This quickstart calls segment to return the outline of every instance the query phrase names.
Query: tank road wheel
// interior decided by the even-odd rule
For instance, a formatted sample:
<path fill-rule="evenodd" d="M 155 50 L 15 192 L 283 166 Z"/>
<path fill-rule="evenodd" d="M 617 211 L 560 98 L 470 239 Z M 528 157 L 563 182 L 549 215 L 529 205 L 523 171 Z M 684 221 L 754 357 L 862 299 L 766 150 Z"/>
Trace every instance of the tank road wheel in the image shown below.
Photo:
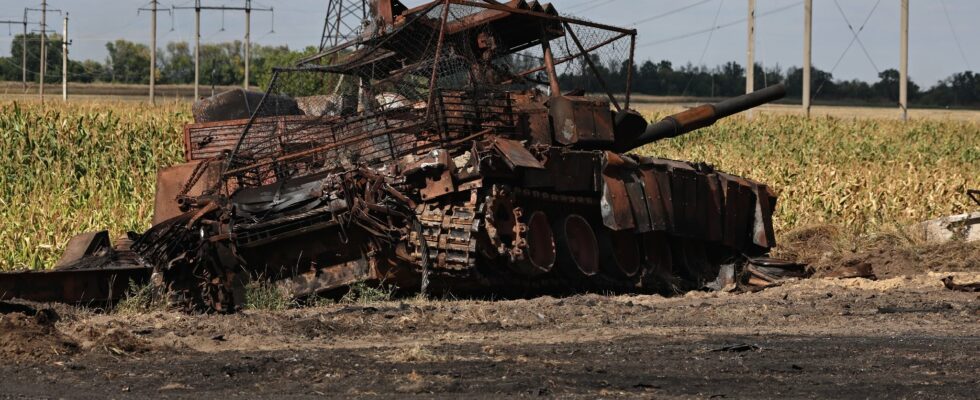
<path fill-rule="evenodd" d="M 523 222 L 519 222 L 515 227 L 515 239 L 513 248 L 509 251 L 512 268 L 523 275 L 536 276 L 549 272 L 555 264 L 556 258 L 556 251 L 555 238 L 545 213 L 540 211 L 535 211 Z M 519 219 L 523 212 L 520 208 L 515 208 L 515 214 Z"/>
<path fill-rule="evenodd" d="M 557 221 L 555 229 L 559 252 L 559 257 L 562 265 L 567 268 L 571 268 L 585 276 L 595 276 L 599 271 L 599 247 L 593 229 L 585 218 L 577 214 L 570 214 Z"/>
<path fill-rule="evenodd" d="M 485 222 L 485 227 L 490 245 L 483 253 L 490 258 L 506 254 L 512 246 L 514 239 L 514 234 L 517 223 L 514 211 L 515 205 L 512 193 L 506 188 L 495 185 L 486 199 Z"/>
<path fill-rule="evenodd" d="M 491 195 L 487 197 L 486 228 L 490 243 L 498 255 L 504 257 L 513 271 L 526 276 L 535 276 L 550 272 L 556 261 L 555 239 L 546 214 L 540 211 L 535 211 L 526 216 L 522 208 L 516 206 L 512 193 L 506 187 L 494 186 Z"/>
<path fill-rule="evenodd" d="M 699 289 L 716 278 L 718 274 L 720 266 L 709 261 L 706 248 L 703 242 L 691 239 L 671 237 L 670 240 L 670 251 L 672 258 L 672 263 L 676 276 L 680 278 L 683 285 L 682 290 L 695 290 Z"/>
<path fill-rule="evenodd" d="M 641 258 L 635 232 L 629 231 L 613 231 L 603 226 L 600 230 L 599 239 L 600 253 L 605 263 L 604 266 L 608 266 L 608 272 L 614 276 L 624 276 L 630 278 L 637 276 L 641 268 Z"/>
<path fill-rule="evenodd" d="M 641 278 L 641 283 L 644 288 L 659 291 L 663 293 L 674 294 L 678 293 L 678 279 L 673 273 L 673 261 L 668 234 L 661 232 L 648 232 L 640 236 L 640 244 L 644 268 Z"/>

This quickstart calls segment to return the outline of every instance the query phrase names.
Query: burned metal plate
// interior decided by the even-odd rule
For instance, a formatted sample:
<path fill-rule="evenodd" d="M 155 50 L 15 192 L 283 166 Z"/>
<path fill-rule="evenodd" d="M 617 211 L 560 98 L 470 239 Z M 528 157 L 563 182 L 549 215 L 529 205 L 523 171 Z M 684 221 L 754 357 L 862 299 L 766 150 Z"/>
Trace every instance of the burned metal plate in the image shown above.
<path fill-rule="evenodd" d="M 545 169 L 544 165 L 527 150 L 520 142 L 499 137 L 496 137 L 492 139 L 493 145 L 499 152 L 505 161 L 511 169 L 518 167 L 537 169 Z"/>

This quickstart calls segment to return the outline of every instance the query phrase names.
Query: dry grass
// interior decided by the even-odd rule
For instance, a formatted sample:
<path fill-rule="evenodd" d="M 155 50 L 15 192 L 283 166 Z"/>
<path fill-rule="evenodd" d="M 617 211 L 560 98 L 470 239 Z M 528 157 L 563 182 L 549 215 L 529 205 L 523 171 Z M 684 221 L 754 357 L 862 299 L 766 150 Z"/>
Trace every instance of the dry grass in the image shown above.
<path fill-rule="evenodd" d="M 839 226 L 845 235 L 867 235 L 925 219 L 974 209 L 963 194 L 965 188 L 980 186 L 980 122 L 966 118 L 915 118 L 907 125 L 892 118 L 846 118 L 822 116 L 808 120 L 779 112 L 758 112 L 752 122 L 737 116 L 700 132 L 638 149 L 641 154 L 709 162 L 723 170 L 763 181 L 781 192 L 776 219 L 777 230 L 784 233 L 799 227 L 830 224 Z M 181 126 L 191 120 L 188 103 L 171 102 L 153 107 L 135 102 L 91 101 L 70 104 L 0 101 L 0 270 L 48 268 L 54 263 L 68 239 L 77 233 L 108 228 L 113 236 L 148 228 L 152 212 L 156 169 L 182 161 Z M 679 108 L 675 106 L 641 106 L 650 119 Z M 374 293 L 357 293 L 372 298 Z"/>

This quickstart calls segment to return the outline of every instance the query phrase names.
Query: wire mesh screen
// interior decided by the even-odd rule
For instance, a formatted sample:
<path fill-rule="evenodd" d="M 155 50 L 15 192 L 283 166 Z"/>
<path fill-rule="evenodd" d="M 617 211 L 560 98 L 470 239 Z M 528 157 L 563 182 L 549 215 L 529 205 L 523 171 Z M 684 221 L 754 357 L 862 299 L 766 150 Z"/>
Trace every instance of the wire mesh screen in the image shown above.
<path fill-rule="evenodd" d="M 583 91 L 591 94 L 602 93 L 608 90 L 614 93 L 622 93 L 626 91 L 625 78 L 632 63 L 631 57 L 632 35 L 576 24 L 567 24 L 568 32 L 562 37 L 552 41 L 556 62 L 562 62 L 556 66 L 560 84 L 564 91 Z M 605 87 L 604 84 L 612 84 L 619 82 L 619 86 Z"/>
<path fill-rule="evenodd" d="M 513 132 L 515 125 L 514 96 L 536 90 L 548 91 L 545 49 L 549 48 L 565 89 L 601 90 L 602 74 L 618 74 L 630 52 L 630 34 L 542 17 L 556 13 L 549 7 L 517 5 L 534 13 L 518 13 L 476 5 L 436 2 L 403 13 L 388 24 L 378 21 L 362 24 L 366 27 L 357 38 L 324 50 L 318 60 L 293 67 L 278 69 L 262 103 L 245 130 L 229 160 L 225 176 L 236 180 L 237 186 L 258 186 L 301 175 L 362 165 L 378 165 L 410 153 L 423 151 L 443 141 L 458 139 L 487 129 L 502 133 Z"/>

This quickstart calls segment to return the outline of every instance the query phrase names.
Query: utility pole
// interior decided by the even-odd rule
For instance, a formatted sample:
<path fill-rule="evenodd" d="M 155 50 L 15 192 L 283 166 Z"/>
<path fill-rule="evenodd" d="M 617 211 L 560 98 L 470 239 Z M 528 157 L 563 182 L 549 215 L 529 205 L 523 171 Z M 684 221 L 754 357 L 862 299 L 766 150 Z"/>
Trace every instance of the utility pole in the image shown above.
<path fill-rule="evenodd" d="M 63 21 L 62 51 L 62 97 L 64 102 L 67 102 L 68 60 L 68 24 L 69 16 L 66 11 Z"/>
<path fill-rule="evenodd" d="M 155 100 L 155 84 L 156 60 L 156 56 L 157 44 L 156 40 L 157 30 L 157 17 L 158 1 L 156 0 L 152 0 L 152 6 L 151 33 L 150 64 L 149 89 L 150 104 L 154 104 Z"/>
<path fill-rule="evenodd" d="M 40 32 L 40 69 L 39 73 L 40 77 L 39 92 L 40 101 L 43 102 L 44 88 L 44 76 L 47 64 L 47 59 L 45 50 L 47 29 L 46 22 L 46 13 L 49 11 L 61 13 L 61 9 L 47 9 L 47 4 L 46 0 L 42 0 L 42 5 L 41 9 L 25 8 L 25 22 L 26 20 L 27 11 L 41 11 Z M 24 65 L 26 71 L 26 62 Z"/>
<path fill-rule="evenodd" d="M 200 0 L 195 0 L 195 49 L 194 66 L 195 70 L 194 75 L 194 100 L 199 99 L 199 75 L 200 53 L 200 23 L 201 7 Z"/>
<path fill-rule="evenodd" d="M 245 26 L 244 49 L 244 82 L 243 87 L 246 92 L 249 88 L 250 58 L 250 24 L 251 4 L 251 0 L 245 0 Z"/>
<path fill-rule="evenodd" d="M 746 93 L 750 93 L 754 91 L 755 37 L 755 16 L 756 0 L 748 0 L 748 25 L 747 52 L 746 85 Z M 751 118 L 752 114 L 751 109 L 746 114 L 747 118 Z"/>
<path fill-rule="evenodd" d="M 23 77 L 26 93 L 26 35 L 27 31 L 26 28 L 28 11 L 41 11 L 40 30 L 40 45 L 41 53 L 39 57 L 40 61 L 40 69 L 39 73 L 40 77 L 39 92 L 40 99 L 43 103 L 44 77 L 47 59 L 45 54 L 46 36 L 47 32 L 46 23 L 46 13 L 49 11 L 61 13 L 60 9 L 47 9 L 47 5 L 46 0 L 42 0 L 42 8 L 38 9 L 32 8 L 25 8 L 23 21 L 24 27 L 24 54 L 22 60 Z"/>
<path fill-rule="evenodd" d="M 251 6 L 251 0 L 245 0 L 245 7 L 211 6 L 202 6 L 200 0 L 196 0 L 194 7 L 173 7 L 173 9 L 194 9 L 196 14 L 195 51 L 195 98 L 199 97 L 200 56 L 200 15 L 202 10 L 235 11 L 245 11 L 245 24 L 246 22 L 244 41 L 244 82 L 243 87 L 247 90 L 249 85 L 250 67 L 250 15 L 252 11 L 263 11 L 274 12 L 273 7 L 265 8 L 255 8 Z"/>
<path fill-rule="evenodd" d="M 154 104 L 155 100 L 155 79 L 157 63 L 156 61 L 157 41 L 157 24 L 158 0 L 152 0 L 150 9 L 142 8 L 138 9 L 138 15 L 140 11 L 150 11 L 152 15 L 151 18 L 151 49 L 149 75 L 149 100 L 150 104 Z M 172 15 L 171 10 L 163 10 L 166 11 Z"/>
<path fill-rule="evenodd" d="M 25 8 L 24 12 L 23 23 L 22 50 L 22 77 L 24 92 L 27 93 L 27 70 L 26 66 L 27 50 L 27 14 L 28 10 Z"/>
<path fill-rule="evenodd" d="M 26 65 L 27 43 L 27 27 L 28 23 L 27 16 L 27 8 L 25 8 L 23 19 L 19 21 L 15 20 L 0 20 L 0 24 L 4 24 L 11 25 L 15 24 L 23 26 L 22 43 L 22 82 L 25 92 L 27 88 L 27 70 Z"/>
<path fill-rule="evenodd" d="M 808 118 L 810 117 L 811 101 L 811 75 L 812 35 L 812 0 L 804 0 L 804 33 L 803 56 L 803 61 L 802 104 L 804 115 Z"/>
<path fill-rule="evenodd" d="M 901 13 L 900 32 L 901 36 L 900 43 L 900 74 L 899 103 L 903 121 L 908 121 L 908 104 L 907 100 L 908 92 L 908 44 L 909 22 L 909 0 L 901 0 Z"/>
<path fill-rule="evenodd" d="M 42 0 L 42 6 L 41 10 L 42 14 L 41 18 L 40 35 L 40 77 L 39 94 L 41 102 L 43 103 L 44 97 L 44 81 L 46 65 L 45 40 L 46 36 L 46 17 L 47 7 L 46 0 Z"/>

